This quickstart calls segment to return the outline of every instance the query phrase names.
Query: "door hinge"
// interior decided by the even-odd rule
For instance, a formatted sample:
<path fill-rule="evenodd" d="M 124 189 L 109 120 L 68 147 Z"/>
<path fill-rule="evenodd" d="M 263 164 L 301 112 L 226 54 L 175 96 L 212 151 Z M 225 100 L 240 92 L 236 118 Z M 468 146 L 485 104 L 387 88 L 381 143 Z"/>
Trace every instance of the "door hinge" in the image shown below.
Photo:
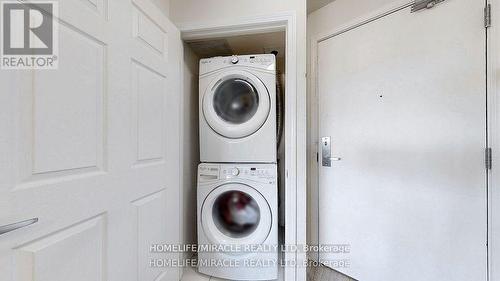
<path fill-rule="evenodd" d="M 485 151 L 485 166 L 487 170 L 491 170 L 492 168 L 492 149 L 490 148 L 486 148 Z"/>
<path fill-rule="evenodd" d="M 492 4 L 487 4 L 484 10 L 484 24 L 485 28 L 487 28 L 491 27 L 492 22 L 491 5 Z"/>
<path fill-rule="evenodd" d="M 424 9 L 428 9 L 432 8 L 437 4 L 444 1 L 445 0 L 415 0 L 414 4 L 411 7 L 411 12 L 416 12 Z"/>

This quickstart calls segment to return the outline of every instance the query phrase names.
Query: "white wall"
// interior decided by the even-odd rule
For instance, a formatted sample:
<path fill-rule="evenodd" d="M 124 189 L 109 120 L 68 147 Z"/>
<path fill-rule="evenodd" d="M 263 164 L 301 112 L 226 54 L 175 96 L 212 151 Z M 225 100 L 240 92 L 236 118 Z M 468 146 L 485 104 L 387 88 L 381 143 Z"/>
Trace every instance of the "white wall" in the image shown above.
<path fill-rule="evenodd" d="M 337 0 L 310 14 L 307 19 L 307 27 L 308 37 L 311 38 L 316 35 L 331 31 L 354 20 L 374 12 L 386 6 L 398 3 L 407 3 L 411 1 L 407 0 L 397 1 L 393 0 Z"/>
<path fill-rule="evenodd" d="M 183 76 L 183 92 L 182 135 L 182 191 L 183 195 L 182 210 L 182 243 L 189 244 L 197 244 L 196 227 L 196 206 L 196 192 L 197 167 L 199 162 L 199 143 L 198 126 L 199 122 L 198 115 L 198 67 L 199 59 L 188 46 L 184 43 Z M 187 256 L 184 258 L 192 258 Z"/>
<path fill-rule="evenodd" d="M 306 0 L 274 0 L 270 1 L 262 0 L 251 0 L 253 1 L 244 0 L 171 0 L 171 19 L 174 23 L 178 24 L 194 22 L 214 21 L 223 18 L 240 18 L 248 16 L 260 15 L 286 11 L 297 11 L 299 23 L 305 30 Z"/>

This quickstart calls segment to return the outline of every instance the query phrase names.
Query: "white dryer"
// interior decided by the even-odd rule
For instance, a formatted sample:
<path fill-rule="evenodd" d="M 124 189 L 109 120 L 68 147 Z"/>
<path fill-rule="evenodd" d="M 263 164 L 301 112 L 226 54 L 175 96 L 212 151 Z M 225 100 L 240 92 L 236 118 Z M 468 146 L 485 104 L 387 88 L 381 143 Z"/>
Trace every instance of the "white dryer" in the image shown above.
<path fill-rule="evenodd" d="M 277 169 L 276 164 L 200 164 L 198 170 L 197 208 L 198 222 L 198 269 L 200 273 L 215 277 L 233 280 L 273 280 L 278 278 L 278 243 L 277 198 Z"/>
<path fill-rule="evenodd" d="M 224 57 L 218 57 L 200 60 L 199 97 L 200 155 L 201 162 L 234 163 L 276 163 L 276 70 L 275 55 L 255 55 Z"/>

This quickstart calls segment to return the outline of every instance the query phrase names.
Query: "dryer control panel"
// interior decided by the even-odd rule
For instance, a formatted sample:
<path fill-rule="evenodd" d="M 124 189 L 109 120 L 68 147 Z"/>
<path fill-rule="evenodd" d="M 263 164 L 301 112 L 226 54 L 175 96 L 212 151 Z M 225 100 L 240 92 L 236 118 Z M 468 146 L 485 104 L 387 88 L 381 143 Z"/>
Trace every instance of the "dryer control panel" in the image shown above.
<path fill-rule="evenodd" d="M 198 170 L 198 178 L 199 182 L 235 179 L 249 180 L 272 184 L 277 182 L 277 164 L 237 164 L 239 165 L 223 164 L 219 165 L 213 164 L 200 164 Z"/>
<path fill-rule="evenodd" d="M 262 54 L 258 55 L 246 55 L 222 57 L 217 57 L 202 59 L 200 61 L 200 75 L 216 70 L 223 68 L 234 66 L 244 66 L 258 68 L 263 70 L 272 71 L 276 71 L 276 59 L 274 55 L 270 54 Z"/>

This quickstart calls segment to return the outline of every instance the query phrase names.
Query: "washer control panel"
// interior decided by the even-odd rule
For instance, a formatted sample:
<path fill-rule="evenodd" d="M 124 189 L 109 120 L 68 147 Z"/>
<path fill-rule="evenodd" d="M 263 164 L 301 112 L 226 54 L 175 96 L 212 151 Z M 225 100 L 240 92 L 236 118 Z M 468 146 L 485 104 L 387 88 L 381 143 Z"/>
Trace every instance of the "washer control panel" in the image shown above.
<path fill-rule="evenodd" d="M 255 181 L 272 184 L 276 183 L 277 179 L 277 168 L 276 164 L 261 164 L 257 165 L 247 164 L 232 165 L 228 164 L 219 165 L 211 164 L 200 164 L 198 171 L 198 180 L 202 182 L 233 179 L 243 179 Z"/>
<path fill-rule="evenodd" d="M 217 180 L 220 178 L 219 173 L 220 169 L 219 166 L 215 165 L 210 165 L 200 164 L 198 168 L 198 181 L 201 182 L 212 181 Z"/>

